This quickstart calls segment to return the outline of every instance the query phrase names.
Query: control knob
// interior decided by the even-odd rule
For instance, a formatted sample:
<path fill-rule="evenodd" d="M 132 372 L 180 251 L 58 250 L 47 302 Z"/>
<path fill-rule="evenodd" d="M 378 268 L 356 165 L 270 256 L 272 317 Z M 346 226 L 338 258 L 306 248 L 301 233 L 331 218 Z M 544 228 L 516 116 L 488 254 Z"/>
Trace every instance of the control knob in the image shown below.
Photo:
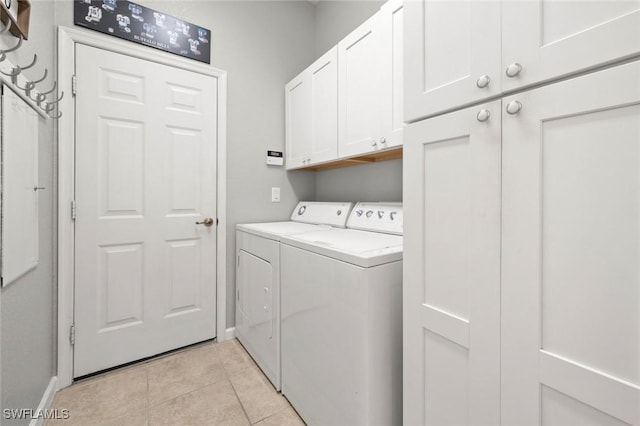
<path fill-rule="evenodd" d="M 373 210 L 369 210 L 368 212 L 367 210 L 366 217 L 369 218 L 373 215 L 373 212 L 374 214 Z"/>

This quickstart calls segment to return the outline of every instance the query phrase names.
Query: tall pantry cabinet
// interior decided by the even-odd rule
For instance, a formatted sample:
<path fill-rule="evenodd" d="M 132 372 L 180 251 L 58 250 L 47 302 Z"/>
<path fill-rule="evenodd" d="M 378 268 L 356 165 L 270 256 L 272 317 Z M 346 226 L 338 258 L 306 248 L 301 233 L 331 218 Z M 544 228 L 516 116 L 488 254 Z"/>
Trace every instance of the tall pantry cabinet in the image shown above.
<path fill-rule="evenodd" d="M 491 31 L 485 35 L 499 55 L 500 68 L 474 68 L 473 45 L 483 45 L 484 33 L 465 33 L 459 29 L 481 15 L 482 2 L 438 2 L 405 0 L 405 122 L 404 161 L 404 415 L 405 425 L 640 425 L 640 142 L 640 62 L 631 60 L 640 53 L 640 2 L 486 2 L 484 12 L 498 7 L 500 43 Z M 446 61 L 428 46 L 436 40 L 444 45 L 436 47 L 470 56 Z"/>

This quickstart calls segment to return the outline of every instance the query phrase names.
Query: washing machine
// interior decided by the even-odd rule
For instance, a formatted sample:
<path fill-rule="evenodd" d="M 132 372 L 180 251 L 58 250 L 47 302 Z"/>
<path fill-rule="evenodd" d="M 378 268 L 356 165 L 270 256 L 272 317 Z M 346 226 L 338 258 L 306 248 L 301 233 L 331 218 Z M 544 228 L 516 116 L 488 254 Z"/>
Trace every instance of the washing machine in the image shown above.
<path fill-rule="evenodd" d="M 277 390 L 281 390 L 280 357 L 280 245 L 279 241 L 282 236 L 335 228 L 345 226 L 354 203 L 300 202 L 293 211 L 290 221 L 246 224 L 236 225 L 236 336 Z"/>
<path fill-rule="evenodd" d="M 345 229 L 320 230 L 281 238 L 281 292 L 282 392 L 309 426 L 402 425 L 402 204 L 358 203 L 353 209 Z"/>

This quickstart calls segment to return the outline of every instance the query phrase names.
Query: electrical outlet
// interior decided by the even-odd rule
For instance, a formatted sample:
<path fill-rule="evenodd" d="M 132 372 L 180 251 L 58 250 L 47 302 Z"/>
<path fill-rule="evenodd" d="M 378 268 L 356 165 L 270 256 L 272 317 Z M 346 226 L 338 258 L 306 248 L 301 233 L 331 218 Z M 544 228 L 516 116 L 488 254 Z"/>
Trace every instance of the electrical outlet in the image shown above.
<path fill-rule="evenodd" d="M 272 187 L 271 190 L 271 201 L 274 202 L 281 202 L 280 187 Z"/>

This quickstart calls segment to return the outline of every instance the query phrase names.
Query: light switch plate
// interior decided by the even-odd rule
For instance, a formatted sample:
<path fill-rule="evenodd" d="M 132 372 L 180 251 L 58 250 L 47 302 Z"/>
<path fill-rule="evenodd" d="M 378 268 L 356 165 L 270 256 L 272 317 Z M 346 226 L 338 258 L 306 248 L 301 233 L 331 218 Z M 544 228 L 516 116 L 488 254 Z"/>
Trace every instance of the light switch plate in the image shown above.
<path fill-rule="evenodd" d="M 271 201 L 274 202 L 280 202 L 281 198 L 281 192 L 280 187 L 272 187 L 271 190 Z"/>

